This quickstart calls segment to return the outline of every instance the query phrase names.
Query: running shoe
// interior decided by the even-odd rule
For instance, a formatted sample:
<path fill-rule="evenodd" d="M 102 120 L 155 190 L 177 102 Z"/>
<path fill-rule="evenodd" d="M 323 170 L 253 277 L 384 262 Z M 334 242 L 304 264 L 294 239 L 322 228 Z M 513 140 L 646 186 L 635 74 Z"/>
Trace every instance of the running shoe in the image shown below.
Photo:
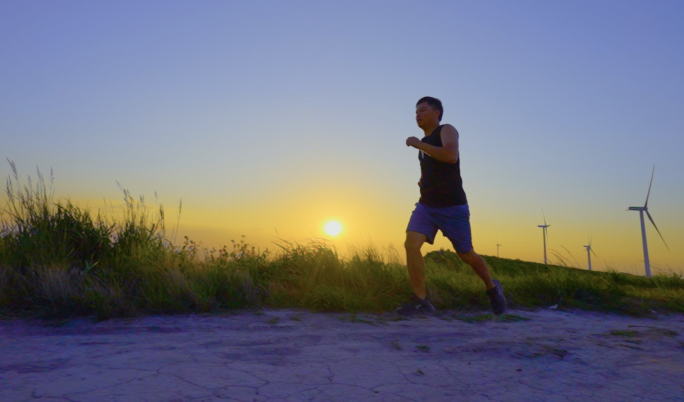
<path fill-rule="evenodd" d="M 418 298 L 415 294 L 412 294 L 410 300 L 406 303 L 400 307 L 396 309 L 396 313 L 406 316 L 411 315 L 418 313 L 432 313 L 436 311 L 436 310 L 428 300 L 429 299 L 422 299 Z"/>
<path fill-rule="evenodd" d="M 507 309 L 507 302 L 503 292 L 503 288 L 501 284 L 498 280 L 493 280 L 495 287 L 486 291 L 487 296 L 489 297 L 493 314 L 498 315 L 504 314 Z"/>

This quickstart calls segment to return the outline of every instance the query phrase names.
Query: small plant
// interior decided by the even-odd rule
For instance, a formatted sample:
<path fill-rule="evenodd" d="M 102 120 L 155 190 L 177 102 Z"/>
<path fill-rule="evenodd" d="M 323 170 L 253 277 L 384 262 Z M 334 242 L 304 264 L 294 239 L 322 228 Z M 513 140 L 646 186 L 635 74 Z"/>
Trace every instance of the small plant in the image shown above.
<path fill-rule="evenodd" d="M 499 322 L 516 322 L 527 321 L 531 320 L 529 318 L 518 315 L 512 314 L 505 314 L 503 315 L 498 317 L 495 319 Z"/>
<path fill-rule="evenodd" d="M 267 321 L 267 323 L 273 325 L 277 324 L 280 320 L 280 318 L 278 317 L 273 317 Z"/>
<path fill-rule="evenodd" d="M 455 319 L 468 323 L 479 323 L 487 321 L 490 321 L 494 319 L 494 316 L 491 314 L 479 314 L 481 315 L 467 316 L 454 316 Z"/>
<path fill-rule="evenodd" d="M 633 337 L 639 336 L 641 334 L 637 331 L 633 331 L 617 330 L 612 330 L 611 329 L 610 334 L 614 336 Z"/>
<path fill-rule="evenodd" d="M 652 332 L 669 337 L 673 337 L 679 334 L 677 333 L 679 332 L 675 331 L 666 329 L 657 328 L 655 328 L 650 331 Z"/>
<path fill-rule="evenodd" d="M 353 313 L 347 317 L 340 317 L 338 318 L 342 321 L 347 321 L 353 323 L 363 323 L 372 325 L 376 325 L 376 322 L 363 318 L 358 317 L 356 313 Z"/>

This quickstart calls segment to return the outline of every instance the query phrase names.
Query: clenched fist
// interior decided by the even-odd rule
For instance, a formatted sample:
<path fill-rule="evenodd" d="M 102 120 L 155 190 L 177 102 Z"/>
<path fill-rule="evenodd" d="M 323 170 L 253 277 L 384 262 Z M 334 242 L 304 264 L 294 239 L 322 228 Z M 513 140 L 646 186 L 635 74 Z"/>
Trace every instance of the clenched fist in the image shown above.
<path fill-rule="evenodd" d="M 413 146 L 414 148 L 418 148 L 418 146 L 421 142 L 421 140 L 416 137 L 409 137 L 406 141 L 406 145 L 409 146 Z"/>

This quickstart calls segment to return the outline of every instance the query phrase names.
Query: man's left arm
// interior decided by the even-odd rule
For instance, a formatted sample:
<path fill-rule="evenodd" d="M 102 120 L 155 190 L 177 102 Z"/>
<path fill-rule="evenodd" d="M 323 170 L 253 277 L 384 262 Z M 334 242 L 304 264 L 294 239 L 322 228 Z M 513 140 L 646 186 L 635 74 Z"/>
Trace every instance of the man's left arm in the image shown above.
<path fill-rule="evenodd" d="M 407 145 L 412 146 L 426 153 L 437 160 L 442 162 L 454 164 L 458 161 L 458 143 L 459 135 L 457 131 L 453 126 L 447 124 L 442 127 L 440 134 L 441 137 L 442 147 L 438 147 L 425 143 L 414 137 L 409 138 L 407 141 Z"/>

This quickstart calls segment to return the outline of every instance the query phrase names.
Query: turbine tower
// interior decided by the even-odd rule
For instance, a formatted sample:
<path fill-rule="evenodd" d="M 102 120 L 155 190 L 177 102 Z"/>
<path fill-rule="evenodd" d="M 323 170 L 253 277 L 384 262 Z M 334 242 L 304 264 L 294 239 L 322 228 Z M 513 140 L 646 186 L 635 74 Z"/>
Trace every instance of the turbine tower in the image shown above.
<path fill-rule="evenodd" d="M 544 254 L 544 264 L 548 264 L 547 257 L 547 252 L 546 248 L 548 235 L 547 234 L 547 229 L 550 225 L 547 224 L 544 214 L 544 225 L 539 225 L 537 226 L 543 229 L 543 234 Z"/>
<path fill-rule="evenodd" d="M 649 260 L 647 243 L 645 226 L 644 215 L 644 211 L 646 214 L 658 233 L 663 241 L 669 252 L 669 248 L 666 243 L 662 235 L 659 231 L 647 208 L 648 201 L 650 194 L 654 173 L 655 169 L 655 165 L 654 165 L 648 191 L 647 196 L 645 203 L 643 207 L 629 207 L 627 211 L 639 211 L 640 213 L 641 228 L 643 244 L 644 255 L 645 269 L 646 277 L 651 277 L 650 264 Z"/>
<path fill-rule="evenodd" d="M 503 245 L 499 244 L 498 245 L 498 241 L 496 245 L 497 247 L 497 258 L 499 258 L 499 247 Z"/>
<path fill-rule="evenodd" d="M 598 257 L 592 249 L 591 246 L 591 238 L 589 238 L 589 243 L 590 244 L 582 246 L 587 250 L 588 258 L 588 270 L 591 271 L 592 269 L 591 260 L 591 256 L 592 252 L 596 257 Z"/>

